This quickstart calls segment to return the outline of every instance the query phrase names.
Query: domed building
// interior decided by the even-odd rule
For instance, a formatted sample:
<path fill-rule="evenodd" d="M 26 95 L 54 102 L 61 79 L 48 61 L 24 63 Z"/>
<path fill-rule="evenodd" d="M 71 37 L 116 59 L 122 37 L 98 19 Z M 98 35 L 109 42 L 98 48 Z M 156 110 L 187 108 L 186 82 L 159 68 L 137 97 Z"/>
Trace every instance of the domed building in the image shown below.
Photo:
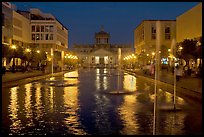
<path fill-rule="evenodd" d="M 104 31 L 103 26 L 100 31 L 96 33 L 95 34 L 95 43 L 93 44 L 85 44 L 87 45 L 79 44 L 75 44 L 73 47 L 74 52 L 76 52 L 76 55 L 79 57 L 80 63 L 83 67 L 106 68 L 112 68 L 117 66 L 118 64 L 118 53 L 119 47 L 121 50 L 121 57 L 125 56 L 131 53 L 134 51 L 132 46 L 131 45 L 115 44 L 110 44 L 110 34 Z"/>

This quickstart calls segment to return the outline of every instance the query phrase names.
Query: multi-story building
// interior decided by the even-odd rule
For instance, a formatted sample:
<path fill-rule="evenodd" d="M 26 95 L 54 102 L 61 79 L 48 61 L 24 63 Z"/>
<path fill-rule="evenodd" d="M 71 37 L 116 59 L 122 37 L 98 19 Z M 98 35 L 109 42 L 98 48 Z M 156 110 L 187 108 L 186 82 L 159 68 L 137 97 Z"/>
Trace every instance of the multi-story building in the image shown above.
<path fill-rule="evenodd" d="M 156 45 L 156 21 L 159 21 L 157 20 L 145 20 L 140 24 L 138 25 L 134 31 L 134 47 L 136 51 L 136 54 L 139 55 L 143 54 L 145 56 L 152 58 L 153 57 L 150 57 L 155 55 Z M 171 47 L 172 39 L 175 39 L 176 37 L 176 20 L 159 20 L 161 25 L 160 31 L 161 31 L 160 39 L 160 43 L 161 47 L 159 48 L 167 49 L 167 51 L 170 51 Z M 142 62 L 142 65 L 148 64 L 150 60 L 147 60 Z M 163 59 L 168 60 L 165 55 L 164 57 L 166 57 Z"/>
<path fill-rule="evenodd" d="M 176 40 L 178 43 L 183 41 L 185 39 L 196 39 L 202 37 L 202 3 L 199 3 L 199 4 L 195 6 L 189 10 L 182 14 L 176 17 Z"/>
<path fill-rule="evenodd" d="M 177 26 L 176 33 L 176 38 L 177 44 L 185 40 L 183 39 L 193 39 L 198 41 L 198 45 L 199 47 L 201 42 L 202 36 L 202 3 L 199 3 L 199 4 L 195 6 L 189 10 L 184 13 L 180 15 L 176 18 L 176 28 Z M 202 58 L 198 58 L 196 63 L 193 59 L 188 62 L 194 66 L 197 65 L 198 67 L 201 63 L 202 65 Z"/>
<path fill-rule="evenodd" d="M 33 46 L 42 50 L 46 51 L 47 53 L 51 53 L 51 48 L 53 49 L 55 57 L 55 61 L 54 62 L 61 66 L 62 66 L 62 61 L 59 61 L 64 59 L 64 52 L 66 52 L 68 48 L 68 29 L 64 26 L 63 26 L 61 22 L 58 21 L 55 17 L 50 14 L 47 14 L 43 13 L 38 9 L 30 9 L 30 17 L 31 23 L 30 21 L 31 27 L 31 36 L 32 46 Z"/>
<path fill-rule="evenodd" d="M 85 67 L 114 67 L 118 65 L 118 52 L 120 48 L 121 50 L 121 58 L 131 53 L 133 53 L 133 49 L 132 49 L 131 45 L 126 45 L 112 44 L 108 43 L 110 42 L 110 34 L 104 31 L 103 28 L 102 28 L 100 32 L 95 33 L 95 44 L 88 44 L 84 45 L 80 44 L 75 44 L 73 48 L 79 58 L 81 65 Z"/>
<path fill-rule="evenodd" d="M 64 59 L 64 53 L 65 55 L 68 49 L 68 29 L 59 21 L 52 15 L 50 14 L 43 13 L 38 9 L 30 9 L 30 11 L 13 10 L 10 3 L 4 3 L 2 6 L 3 10 L 2 13 L 3 17 L 2 32 L 2 40 L 3 38 L 2 44 L 4 44 L 22 46 L 25 48 L 35 48 L 39 50 L 44 51 L 47 53 L 49 59 L 51 58 L 51 54 L 55 55 L 54 56 L 54 64 L 62 67 L 62 66 Z M 22 60 L 16 59 L 16 64 L 20 64 Z M 52 54 L 51 52 L 51 48 L 53 52 Z"/>
<path fill-rule="evenodd" d="M 12 42 L 13 31 L 13 27 L 12 23 L 13 24 L 12 20 L 13 16 L 12 11 L 12 7 L 11 3 L 7 2 L 2 2 L 2 45 L 7 46 L 11 46 Z M 4 58 L 6 57 L 2 58 L 2 66 L 6 66 L 6 65 L 8 62 L 6 58 Z"/>

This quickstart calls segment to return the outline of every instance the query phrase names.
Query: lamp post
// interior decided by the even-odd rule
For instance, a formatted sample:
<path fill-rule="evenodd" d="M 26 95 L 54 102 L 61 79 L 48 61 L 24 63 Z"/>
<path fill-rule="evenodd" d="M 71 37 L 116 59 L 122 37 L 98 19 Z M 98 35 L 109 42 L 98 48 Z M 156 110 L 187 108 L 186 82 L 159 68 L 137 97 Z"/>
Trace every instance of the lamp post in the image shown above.
<path fill-rule="evenodd" d="M 29 65 L 30 54 L 31 50 L 28 48 L 27 47 L 26 51 L 28 54 L 27 58 L 28 56 L 28 64 L 27 65 L 25 64 L 27 66 Z M 25 61 L 25 63 L 26 63 L 26 62 Z M 26 68 L 27 68 L 27 67 L 26 67 Z"/>
<path fill-rule="evenodd" d="M 37 69 L 40 70 L 40 60 L 38 60 L 38 62 Z M 42 58 L 40 56 L 39 58 L 40 52 L 40 50 L 35 51 L 38 53 L 38 59 Z"/>
<path fill-rule="evenodd" d="M 13 60 L 12 71 L 14 74 L 15 70 L 15 54 L 14 56 L 15 52 L 16 46 L 14 45 L 13 44 L 11 48 L 13 49 Z"/>

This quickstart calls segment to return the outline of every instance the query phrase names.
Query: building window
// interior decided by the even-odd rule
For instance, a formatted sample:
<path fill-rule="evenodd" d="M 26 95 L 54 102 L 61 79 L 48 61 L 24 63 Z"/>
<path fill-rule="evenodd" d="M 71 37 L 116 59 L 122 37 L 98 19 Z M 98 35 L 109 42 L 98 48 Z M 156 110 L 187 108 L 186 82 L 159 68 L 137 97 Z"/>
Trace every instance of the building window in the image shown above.
<path fill-rule="evenodd" d="M 40 40 L 40 35 L 38 34 L 36 34 L 36 40 Z"/>
<path fill-rule="evenodd" d="M 35 40 L 35 34 L 32 34 L 32 40 Z"/>
<path fill-rule="evenodd" d="M 53 32 L 53 26 L 50 26 L 50 32 Z"/>
<path fill-rule="evenodd" d="M 32 32 L 35 32 L 35 26 L 32 26 Z"/>
<path fill-rule="evenodd" d="M 156 39 L 156 27 L 152 27 L 151 33 L 151 37 L 152 39 Z"/>
<path fill-rule="evenodd" d="M 41 40 L 44 40 L 44 34 L 41 34 Z"/>
<path fill-rule="evenodd" d="M 45 34 L 45 40 L 49 40 L 49 34 Z"/>
<path fill-rule="evenodd" d="M 49 40 L 53 40 L 53 34 L 50 34 Z"/>
<path fill-rule="evenodd" d="M 41 32 L 44 32 L 44 26 L 41 26 Z"/>
<path fill-rule="evenodd" d="M 49 26 L 45 26 L 45 32 L 49 32 Z"/>
<path fill-rule="evenodd" d="M 166 40 L 170 40 L 170 28 L 171 27 L 167 26 L 165 28 L 165 38 Z"/>
<path fill-rule="evenodd" d="M 40 32 L 40 26 L 38 24 L 36 27 L 36 32 Z"/>

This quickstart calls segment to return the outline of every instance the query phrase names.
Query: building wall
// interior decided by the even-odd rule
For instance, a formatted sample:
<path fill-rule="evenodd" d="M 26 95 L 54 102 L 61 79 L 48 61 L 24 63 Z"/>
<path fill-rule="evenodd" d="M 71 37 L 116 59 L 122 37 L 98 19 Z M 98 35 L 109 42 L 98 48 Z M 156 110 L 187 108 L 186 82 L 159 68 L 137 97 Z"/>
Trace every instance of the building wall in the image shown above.
<path fill-rule="evenodd" d="M 184 13 L 176 18 L 176 24 L 177 28 L 176 33 L 177 39 L 176 37 L 177 42 L 181 42 L 185 39 L 193 39 L 202 36 L 202 3 L 199 3 L 199 4 Z"/>
<path fill-rule="evenodd" d="M 2 44 L 5 43 L 8 45 L 10 44 L 10 40 L 12 39 L 13 33 L 13 21 L 12 23 L 13 19 L 12 21 L 13 16 L 11 7 L 10 3 L 6 2 L 2 2 Z"/>
<path fill-rule="evenodd" d="M 59 41 L 59 44 L 63 46 L 63 47 L 68 49 L 68 30 L 62 25 L 57 21 L 56 23 L 57 29 L 57 39 L 56 39 L 58 43 Z"/>
<path fill-rule="evenodd" d="M 13 11 L 13 39 L 24 43 L 31 43 L 31 36 L 30 23 L 29 19 L 26 18 L 20 14 L 15 11 Z"/>
<path fill-rule="evenodd" d="M 54 20 L 31 20 L 31 31 L 33 26 L 35 29 L 35 31 L 32 31 L 32 42 L 35 43 L 39 44 L 39 48 L 40 47 L 44 49 L 48 48 L 48 49 L 52 48 L 57 51 L 66 51 L 64 50 L 68 49 L 68 30 L 61 25 L 58 21 Z M 40 28 L 40 31 L 37 31 L 37 28 Z M 41 29 L 44 28 L 44 30 Z M 46 29 L 47 28 L 49 29 Z"/>
<path fill-rule="evenodd" d="M 156 29 L 156 20 L 144 20 L 134 31 L 134 47 L 136 51 L 137 54 L 140 54 L 142 51 L 146 53 L 146 54 L 150 54 L 153 52 L 155 52 L 156 44 L 156 33 L 152 34 L 152 27 Z M 171 43 L 173 38 L 176 38 L 176 21 L 174 20 L 161 20 L 161 35 L 160 39 L 161 41 L 161 45 L 163 45 L 167 47 L 167 48 L 171 48 Z M 165 38 L 167 34 L 165 34 L 165 28 L 168 27 L 170 28 L 170 32 L 168 35 L 170 36 L 169 39 L 167 39 Z M 155 39 L 151 38 L 154 37 L 151 35 L 155 35 Z"/>

